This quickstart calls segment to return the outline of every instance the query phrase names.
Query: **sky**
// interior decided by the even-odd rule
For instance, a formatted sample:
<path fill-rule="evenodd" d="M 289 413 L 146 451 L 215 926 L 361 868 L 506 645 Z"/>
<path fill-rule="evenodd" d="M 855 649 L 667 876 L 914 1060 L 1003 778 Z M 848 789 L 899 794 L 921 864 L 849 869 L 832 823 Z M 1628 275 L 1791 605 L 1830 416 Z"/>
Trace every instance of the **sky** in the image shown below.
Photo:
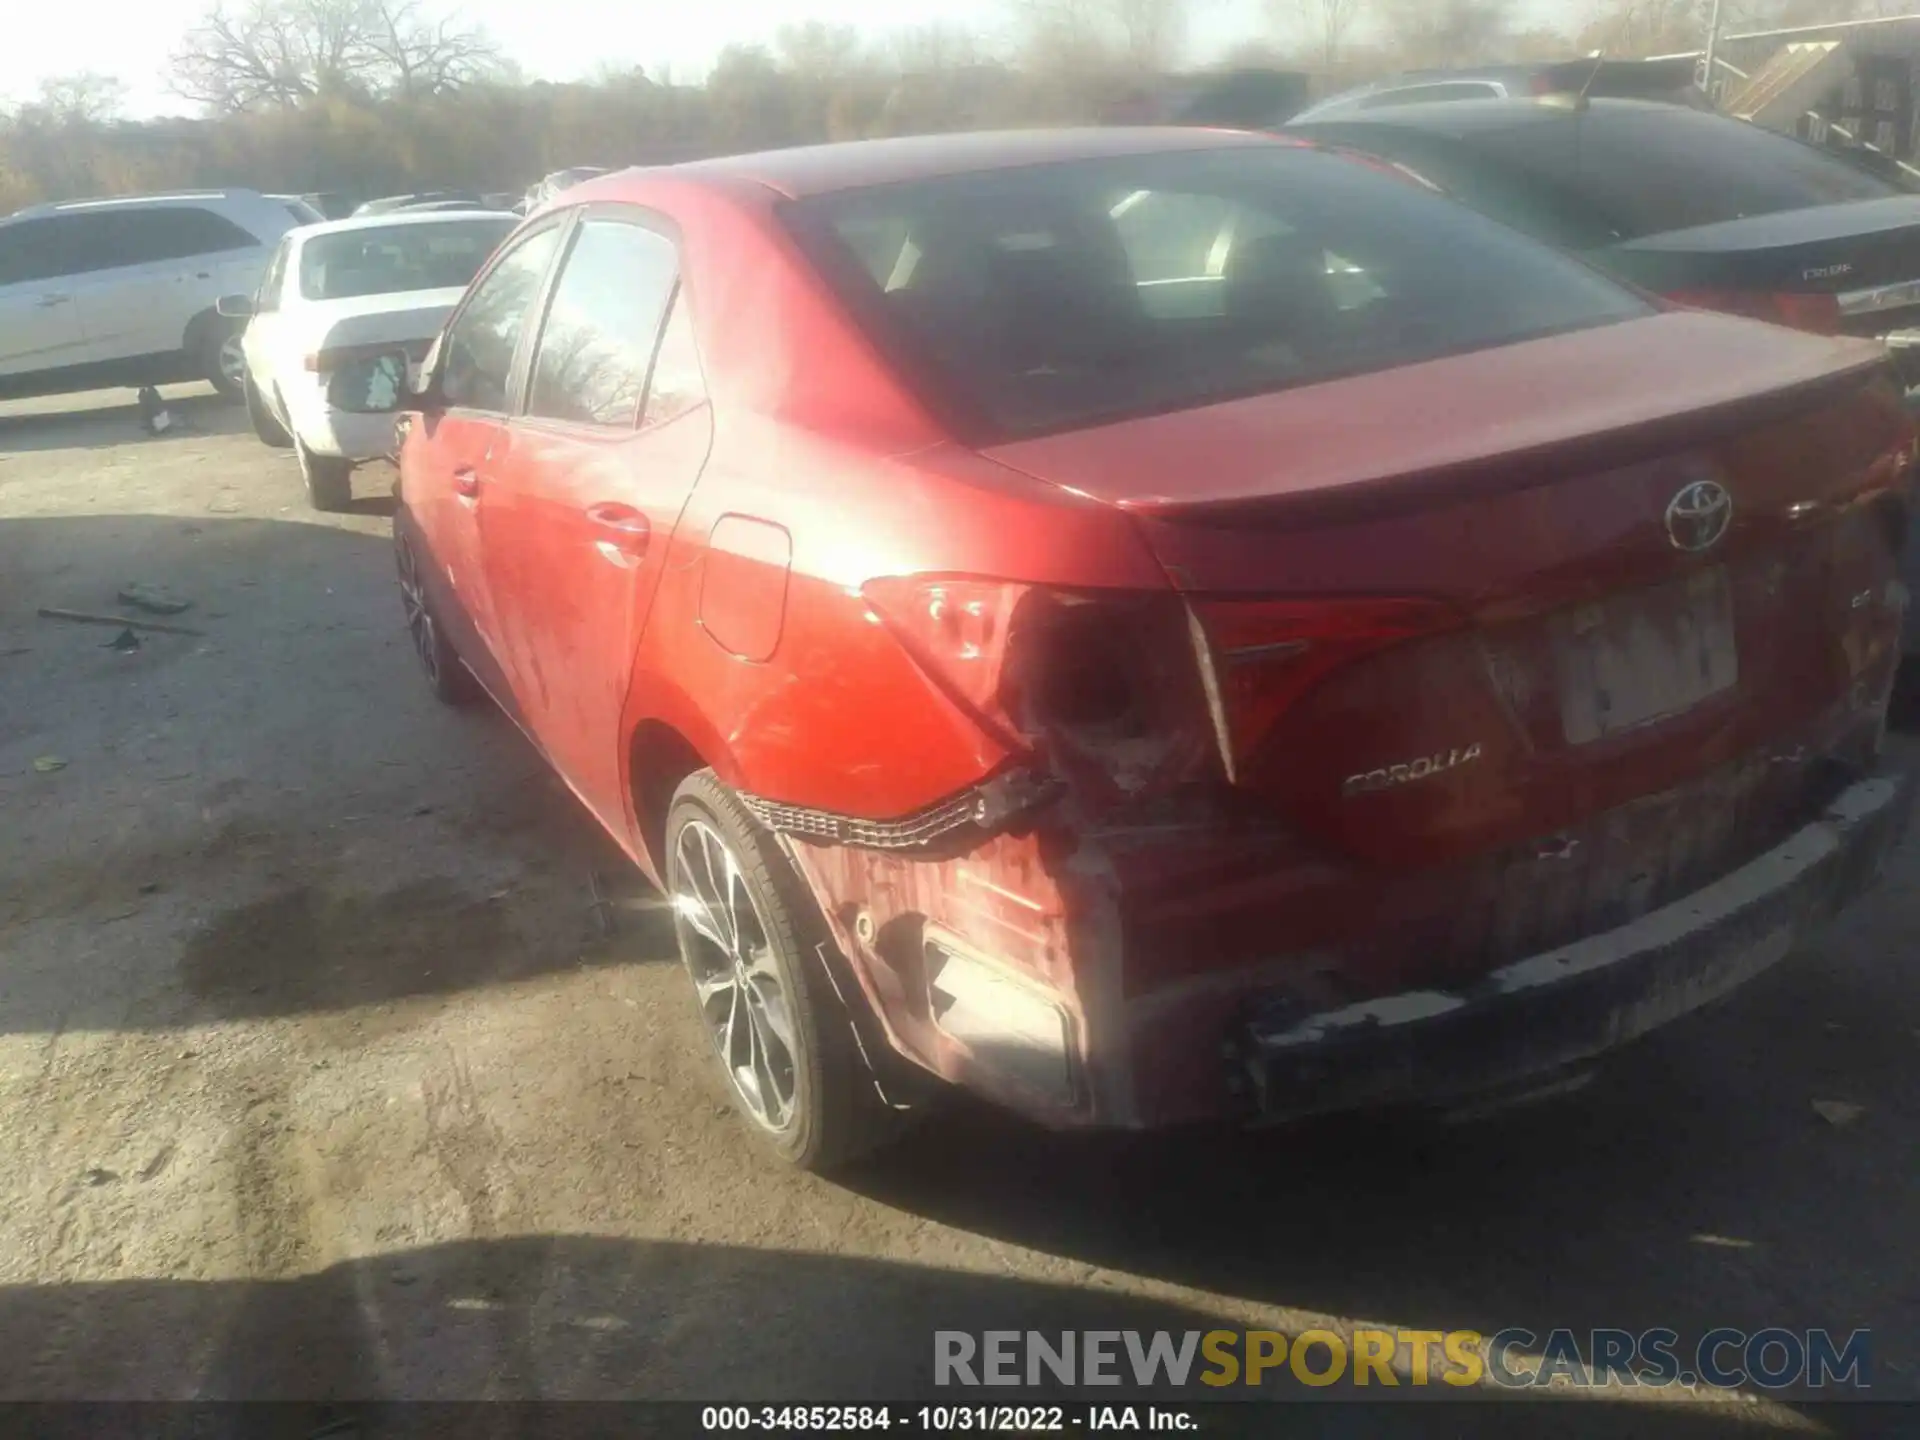
<path fill-rule="evenodd" d="M 656 73 L 668 66 L 677 78 L 698 79 L 728 43 L 768 41 L 781 25 L 807 20 L 850 25 L 871 36 L 934 22 L 953 23 L 990 36 L 1007 28 L 1006 0 L 707 0 L 649 5 L 627 0 L 449 0 L 443 8 L 485 26 L 531 77 L 564 80 L 584 77 L 604 65 L 641 65 Z M 165 85 L 166 58 L 210 0 L 69 0 L 68 5 L 34 6 L 39 19 L 10 27 L 8 43 L 0 48 L 0 101 L 30 99 L 43 78 L 89 71 L 116 76 L 128 86 L 126 112 L 131 119 L 190 111 Z M 1246 39 L 1274 37 L 1276 31 L 1262 0 L 1214 0 L 1195 7 L 1191 57 L 1203 61 Z M 1587 0 L 1522 0 L 1528 21 L 1554 23 L 1591 8 Z"/>

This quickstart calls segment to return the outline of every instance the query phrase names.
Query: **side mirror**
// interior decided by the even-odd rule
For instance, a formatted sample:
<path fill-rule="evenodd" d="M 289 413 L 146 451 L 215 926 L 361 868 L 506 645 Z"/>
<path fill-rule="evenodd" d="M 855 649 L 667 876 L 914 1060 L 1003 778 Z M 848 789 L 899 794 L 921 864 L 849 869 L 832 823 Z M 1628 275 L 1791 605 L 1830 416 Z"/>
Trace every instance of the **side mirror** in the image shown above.
<path fill-rule="evenodd" d="M 234 294 L 219 297 L 215 304 L 216 313 L 222 318 L 235 319 L 245 319 L 255 314 L 256 308 L 252 297 L 242 294 Z"/>
<path fill-rule="evenodd" d="M 342 365 L 332 373 L 327 386 L 327 401 L 330 408 L 340 412 L 358 414 L 393 414 L 405 408 L 410 395 L 408 381 L 408 361 L 404 350 L 398 348 L 357 358 Z"/>

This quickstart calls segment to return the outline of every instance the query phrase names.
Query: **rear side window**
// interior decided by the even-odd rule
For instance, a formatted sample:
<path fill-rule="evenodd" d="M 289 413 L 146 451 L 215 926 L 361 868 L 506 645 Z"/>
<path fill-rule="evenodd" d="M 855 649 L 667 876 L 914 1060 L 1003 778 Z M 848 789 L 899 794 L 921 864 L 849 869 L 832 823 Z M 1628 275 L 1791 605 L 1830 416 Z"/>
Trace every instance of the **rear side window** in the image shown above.
<path fill-rule="evenodd" d="M 1568 189 L 1607 220 L 1608 228 L 1623 240 L 1772 213 L 1900 195 L 1904 191 L 1808 144 L 1752 124 L 1675 106 L 1594 109 L 1588 113 L 1466 137 L 1467 145 L 1527 179 Z"/>
<path fill-rule="evenodd" d="M 588 425 L 631 428 L 638 423 L 640 402 L 677 272 L 677 254 L 671 241 L 653 230 L 621 221 L 590 219 L 581 224 L 561 270 L 539 340 L 527 410 L 530 415 Z"/>
<path fill-rule="evenodd" d="M 527 237 L 505 254 L 473 291 L 444 339 L 444 359 L 437 365 L 439 393 L 449 406 L 502 413 L 509 409 L 509 388 L 518 345 L 559 242 L 560 227 L 550 226 Z"/>
<path fill-rule="evenodd" d="M 82 248 L 90 270 L 152 263 L 251 248 L 259 243 L 253 236 L 221 215 L 199 207 L 142 206 L 118 210 L 103 210 L 84 215 L 86 230 Z"/>
<path fill-rule="evenodd" d="M 1347 157 L 1281 145 L 1216 148 L 990 171 L 832 194 L 789 204 L 782 213 L 817 265 L 908 378 L 962 430 L 983 440 L 1054 431 L 1366 372 L 1648 314 L 1645 302 L 1585 267 L 1413 183 Z M 854 237 L 875 235 L 891 220 L 906 237 L 898 260 L 884 270 Z"/>

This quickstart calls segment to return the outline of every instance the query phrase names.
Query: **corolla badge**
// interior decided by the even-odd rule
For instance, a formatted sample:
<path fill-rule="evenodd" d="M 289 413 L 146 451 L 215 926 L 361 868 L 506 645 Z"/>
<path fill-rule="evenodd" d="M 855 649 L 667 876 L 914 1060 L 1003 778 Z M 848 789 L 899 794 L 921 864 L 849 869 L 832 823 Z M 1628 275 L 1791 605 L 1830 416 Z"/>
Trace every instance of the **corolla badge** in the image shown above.
<path fill-rule="evenodd" d="M 1381 791 L 1432 778 L 1479 760 L 1484 752 L 1481 743 L 1477 741 L 1463 747 L 1457 747 L 1407 762 L 1394 764 L 1348 776 L 1341 786 L 1342 796 L 1349 797 Z"/>
<path fill-rule="evenodd" d="M 1676 548 L 1690 553 L 1706 550 L 1719 541 L 1729 528 L 1733 512 L 1732 496 L 1725 487 L 1712 480 L 1698 480 L 1685 486 L 1672 497 L 1665 511 L 1665 525 L 1670 541 Z"/>

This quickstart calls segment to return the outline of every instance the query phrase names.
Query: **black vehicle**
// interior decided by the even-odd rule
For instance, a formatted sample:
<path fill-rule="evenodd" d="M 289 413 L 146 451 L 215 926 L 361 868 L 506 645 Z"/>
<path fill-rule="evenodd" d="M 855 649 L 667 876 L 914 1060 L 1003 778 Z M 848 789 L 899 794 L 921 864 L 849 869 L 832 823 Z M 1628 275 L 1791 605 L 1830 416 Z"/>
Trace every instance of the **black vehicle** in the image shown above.
<path fill-rule="evenodd" d="M 1600 268 L 1673 300 L 1820 332 L 1881 338 L 1889 345 L 1913 399 L 1920 402 L 1920 193 L 1817 146 L 1728 117 L 1655 103 L 1618 100 L 1565 103 L 1480 100 L 1391 108 L 1290 125 L 1287 131 L 1394 163 L 1413 177 L 1490 216 L 1582 256 Z M 1911 690 L 1920 691 L 1920 625 L 1909 625 L 1905 641 Z M 1920 592 L 1920 532 L 1907 548 L 1907 585 Z"/>
<path fill-rule="evenodd" d="M 1603 99 L 1574 106 L 1531 101 L 1461 101 L 1294 122 L 1289 131 L 1391 160 L 1454 198 L 1662 295 L 1709 308 L 1736 311 L 1809 330 L 1883 337 L 1920 329 L 1920 194 L 1816 146 L 1724 116 L 1654 103 Z"/>
<path fill-rule="evenodd" d="M 1474 100 L 1542 98 L 1552 96 L 1641 99 L 1712 111 L 1712 102 L 1697 84 L 1695 60 L 1612 60 L 1592 57 L 1544 64 L 1498 65 L 1467 69 L 1410 70 L 1337 94 L 1299 112 L 1294 119 L 1316 121 L 1411 105 Z"/>

